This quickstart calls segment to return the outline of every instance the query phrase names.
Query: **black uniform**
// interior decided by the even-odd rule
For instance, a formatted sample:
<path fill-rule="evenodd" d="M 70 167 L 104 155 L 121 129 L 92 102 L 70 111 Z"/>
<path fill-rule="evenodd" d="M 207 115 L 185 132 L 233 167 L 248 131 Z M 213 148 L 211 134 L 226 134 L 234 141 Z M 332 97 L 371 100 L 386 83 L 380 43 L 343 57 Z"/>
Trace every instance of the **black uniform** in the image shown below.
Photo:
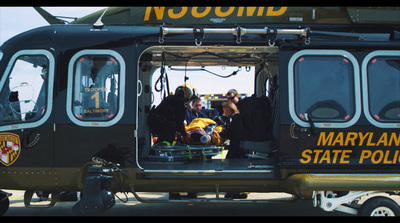
<path fill-rule="evenodd" d="M 151 111 L 148 119 L 148 123 L 152 132 L 156 136 L 158 136 L 157 143 L 165 141 L 172 143 L 175 139 L 175 133 L 178 132 L 184 137 L 186 136 L 186 133 L 184 125 L 185 115 L 186 110 L 185 105 L 185 101 L 181 96 L 175 95 L 170 95 L 162 101 L 156 108 L 153 107 Z"/>

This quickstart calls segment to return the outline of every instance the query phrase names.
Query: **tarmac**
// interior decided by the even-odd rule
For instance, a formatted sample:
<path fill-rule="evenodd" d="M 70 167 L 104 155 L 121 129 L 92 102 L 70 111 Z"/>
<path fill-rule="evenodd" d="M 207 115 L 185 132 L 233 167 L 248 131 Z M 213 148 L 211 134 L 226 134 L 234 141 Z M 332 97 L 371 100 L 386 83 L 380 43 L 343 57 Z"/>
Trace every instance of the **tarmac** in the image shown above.
<path fill-rule="evenodd" d="M 116 198 L 116 205 L 106 212 L 101 214 L 101 216 L 136 216 L 136 217 L 181 216 L 229 217 L 236 216 L 337 216 L 351 216 L 351 215 L 339 212 L 327 212 L 318 207 L 313 206 L 312 200 L 294 199 L 292 195 L 284 193 L 252 193 L 248 194 L 247 203 L 218 203 L 212 202 L 190 203 L 141 203 L 130 193 L 126 194 L 116 193 L 120 199 Z M 13 194 L 9 197 L 10 203 L 10 207 L 4 216 L 51 216 L 55 217 L 76 216 L 72 210 L 72 206 L 78 201 L 65 201 L 57 202 L 55 206 L 50 208 L 28 208 L 24 206 L 24 191 L 6 190 L 5 191 Z M 147 193 L 141 192 L 139 196 L 152 199 L 167 199 L 169 193 Z M 40 205 L 49 204 L 49 201 L 41 201 L 34 194 L 31 205 Z M 215 198 L 215 194 L 198 193 L 198 198 Z M 267 199 L 270 203 L 264 203 L 248 202 L 254 199 Z M 224 198 L 222 193 L 219 198 Z"/>

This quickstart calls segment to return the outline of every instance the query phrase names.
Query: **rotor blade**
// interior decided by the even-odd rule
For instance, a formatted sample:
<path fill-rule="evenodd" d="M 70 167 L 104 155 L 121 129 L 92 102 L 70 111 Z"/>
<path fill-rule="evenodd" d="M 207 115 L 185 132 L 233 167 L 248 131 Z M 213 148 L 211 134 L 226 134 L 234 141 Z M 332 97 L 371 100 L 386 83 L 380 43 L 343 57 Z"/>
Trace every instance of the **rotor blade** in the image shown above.
<path fill-rule="evenodd" d="M 32 7 L 50 24 L 64 24 L 66 23 L 62 20 L 57 18 L 40 7 Z"/>

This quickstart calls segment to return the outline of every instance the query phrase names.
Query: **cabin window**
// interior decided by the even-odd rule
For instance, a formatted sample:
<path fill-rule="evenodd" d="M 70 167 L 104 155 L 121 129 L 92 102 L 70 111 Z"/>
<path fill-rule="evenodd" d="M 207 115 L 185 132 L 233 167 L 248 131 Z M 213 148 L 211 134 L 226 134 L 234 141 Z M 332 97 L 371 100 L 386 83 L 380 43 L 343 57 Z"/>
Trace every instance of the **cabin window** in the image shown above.
<path fill-rule="evenodd" d="M 3 77 L 0 82 L 1 89 L 0 96 L 0 130 L 35 127 L 42 124 L 48 117 L 51 111 L 52 103 L 52 89 L 54 77 L 54 61 L 53 57 L 49 52 L 42 50 L 26 50 L 18 52 L 12 57 Z"/>
<path fill-rule="evenodd" d="M 121 110 L 122 105 L 121 90 L 121 79 L 124 74 L 124 65 L 122 57 L 114 51 L 91 51 L 82 51 L 74 56 L 70 63 L 69 90 L 68 96 L 69 98 L 68 114 L 71 120 L 82 126 L 108 126 L 114 124 L 121 116 L 123 110 Z"/>
<path fill-rule="evenodd" d="M 363 82 L 366 83 L 363 93 L 365 103 L 364 108 L 367 117 L 371 123 L 379 127 L 391 127 L 396 128 L 400 127 L 400 51 L 376 51 L 369 54 L 365 59 L 363 65 Z"/>
<path fill-rule="evenodd" d="M 295 121 L 299 122 L 298 124 L 305 125 L 311 120 L 317 124 L 316 127 L 346 127 L 354 123 L 358 118 L 360 112 L 358 94 L 359 85 L 357 60 L 348 53 L 340 51 L 331 51 L 303 50 L 292 57 L 289 69 L 291 78 L 291 114 Z"/>

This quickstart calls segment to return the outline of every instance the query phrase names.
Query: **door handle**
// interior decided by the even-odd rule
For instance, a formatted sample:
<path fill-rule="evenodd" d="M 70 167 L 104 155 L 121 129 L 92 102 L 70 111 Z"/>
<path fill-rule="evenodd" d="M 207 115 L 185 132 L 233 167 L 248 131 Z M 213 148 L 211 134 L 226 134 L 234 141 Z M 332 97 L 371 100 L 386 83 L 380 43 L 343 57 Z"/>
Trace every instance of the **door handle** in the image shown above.
<path fill-rule="evenodd" d="M 40 138 L 40 133 L 37 132 L 33 139 L 31 139 L 32 136 L 35 131 L 32 131 L 28 133 L 24 132 L 24 137 L 22 141 L 23 147 L 26 149 L 30 149 L 32 148 L 39 142 Z"/>

